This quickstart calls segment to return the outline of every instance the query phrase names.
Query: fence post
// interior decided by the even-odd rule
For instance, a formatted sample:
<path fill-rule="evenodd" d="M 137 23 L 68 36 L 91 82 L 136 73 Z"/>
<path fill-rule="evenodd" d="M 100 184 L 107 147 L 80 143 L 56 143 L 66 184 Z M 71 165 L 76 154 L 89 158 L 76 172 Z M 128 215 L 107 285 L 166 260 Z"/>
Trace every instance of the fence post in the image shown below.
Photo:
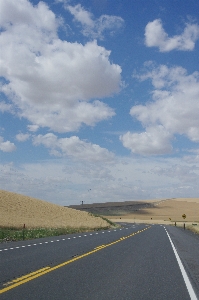
<path fill-rule="evenodd" d="M 25 223 L 23 226 L 23 241 L 25 238 L 25 234 L 24 236 L 25 231 L 24 233 L 25 227 Z"/>

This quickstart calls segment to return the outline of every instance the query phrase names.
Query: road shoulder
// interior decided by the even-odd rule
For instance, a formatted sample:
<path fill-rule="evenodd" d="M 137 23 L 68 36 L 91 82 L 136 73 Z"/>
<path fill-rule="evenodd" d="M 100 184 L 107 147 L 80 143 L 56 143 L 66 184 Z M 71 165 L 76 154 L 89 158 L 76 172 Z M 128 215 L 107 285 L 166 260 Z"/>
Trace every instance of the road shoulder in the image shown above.
<path fill-rule="evenodd" d="M 165 226 L 170 235 L 171 238 L 173 242 L 185 268 L 193 287 L 196 294 L 199 300 L 199 235 L 194 233 L 189 230 L 184 230 L 184 229 L 172 226 Z"/>

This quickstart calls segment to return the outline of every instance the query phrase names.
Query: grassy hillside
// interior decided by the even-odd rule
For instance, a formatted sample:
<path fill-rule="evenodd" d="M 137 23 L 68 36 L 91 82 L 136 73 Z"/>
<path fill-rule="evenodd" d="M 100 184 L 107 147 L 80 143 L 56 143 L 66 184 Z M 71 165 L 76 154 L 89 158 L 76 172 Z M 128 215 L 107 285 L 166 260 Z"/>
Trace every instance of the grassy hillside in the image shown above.
<path fill-rule="evenodd" d="M 0 222 L 0 227 L 15 227 L 22 228 L 25 223 L 26 228 L 52 228 L 71 227 L 76 228 L 80 227 L 95 228 L 106 227 L 111 225 L 101 218 L 93 216 L 87 212 L 80 211 L 70 208 L 64 207 L 44 201 L 30 197 L 2 190 L 0 190 L 0 211 L 1 215 Z"/>

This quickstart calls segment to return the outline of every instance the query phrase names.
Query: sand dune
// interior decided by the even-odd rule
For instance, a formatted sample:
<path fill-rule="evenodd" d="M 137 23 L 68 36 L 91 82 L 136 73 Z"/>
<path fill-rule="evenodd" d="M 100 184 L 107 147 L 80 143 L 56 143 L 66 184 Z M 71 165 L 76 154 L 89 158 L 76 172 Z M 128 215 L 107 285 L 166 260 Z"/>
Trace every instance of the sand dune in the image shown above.
<path fill-rule="evenodd" d="M 110 225 L 104 220 L 98 217 L 91 216 L 89 213 L 75 210 L 70 208 L 64 207 L 44 201 L 30 197 L 2 190 L 0 190 L 0 227 L 23 227 L 23 224 L 25 224 L 26 228 L 34 228 L 38 227 L 47 228 L 57 228 L 70 226 L 71 227 L 87 227 L 91 228 L 106 227 Z"/>

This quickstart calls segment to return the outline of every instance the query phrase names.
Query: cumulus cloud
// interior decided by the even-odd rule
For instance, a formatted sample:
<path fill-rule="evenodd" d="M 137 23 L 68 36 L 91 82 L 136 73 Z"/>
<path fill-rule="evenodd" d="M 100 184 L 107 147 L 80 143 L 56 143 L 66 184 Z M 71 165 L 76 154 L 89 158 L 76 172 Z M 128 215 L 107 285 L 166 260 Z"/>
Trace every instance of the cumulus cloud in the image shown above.
<path fill-rule="evenodd" d="M 0 151 L 7 152 L 12 152 L 16 150 L 16 147 L 13 142 L 12 144 L 10 141 L 4 141 L 4 138 L 0 136 Z"/>
<path fill-rule="evenodd" d="M 98 145 L 94 144 L 81 140 L 77 136 L 73 136 L 69 138 L 57 138 L 57 136 L 52 133 L 47 133 L 49 134 L 35 136 L 33 139 L 33 143 L 36 147 L 37 146 L 41 144 L 50 149 L 50 153 L 53 155 L 58 156 L 68 156 L 73 158 L 77 160 L 80 160 L 94 162 L 102 161 L 105 162 L 112 161 L 114 157 L 113 153 L 109 152 L 106 148 L 102 148 Z"/>
<path fill-rule="evenodd" d="M 39 128 L 39 126 L 37 125 L 28 125 L 27 127 L 30 132 L 36 132 Z"/>
<path fill-rule="evenodd" d="M 199 39 L 199 25 L 195 24 L 186 24 L 185 28 L 181 35 L 176 35 L 172 37 L 169 37 L 169 36 L 165 31 L 162 25 L 162 21 L 159 19 L 157 19 L 151 22 L 150 22 L 146 25 L 145 32 L 145 43 L 147 47 L 158 47 L 160 52 L 168 52 L 174 50 L 189 51 L 193 50 L 195 46 L 195 42 Z"/>
<path fill-rule="evenodd" d="M 17 1 L 11 0 L 4 0 L 0 2 L 0 7 L 2 14 L 2 18 L 0 24 L 2 31 L 0 39 L 1 45 L 1 74 L 6 80 L 1 89 L 4 94 L 11 100 L 18 115 L 27 119 L 35 126 L 42 127 L 46 127 L 58 132 L 65 132 L 78 130 L 83 123 L 90 126 L 94 126 L 97 122 L 108 119 L 115 114 L 113 110 L 102 102 L 97 99 L 112 95 L 120 90 L 121 80 L 121 66 L 111 63 L 109 59 L 110 52 L 103 47 L 98 46 L 96 40 L 83 45 L 79 43 L 72 43 L 59 39 L 57 32 L 60 22 L 52 11 L 41 1 L 36 7 L 26 0 L 21 0 Z"/>
<path fill-rule="evenodd" d="M 172 139 L 177 134 L 184 135 L 194 142 L 199 142 L 199 100 L 199 73 L 195 72 L 189 75 L 185 69 L 181 67 L 175 67 L 169 68 L 164 65 L 157 67 L 151 66 L 152 69 L 144 74 L 136 77 L 142 80 L 151 79 L 153 87 L 152 96 L 152 101 L 142 105 L 133 106 L 130 111 L 131 116 L 140 121 L 143 127 L 146 128 L 146 132 L 138 134 L 139 133 L 127 133 L 120 138 L 124 146 L 130 149 L 134 153 L 147 154 L 162 154 L 169 153 L 172 148 L 170 144 Z"/>
<path fill-rule="evenodd" d="M 122 142 L 124 147 L 128 148 L 129 149 L 134 153 L 144 155 L 163 154 L 171 152 L 172 148 L 170 144 L 170 140 L 171 136 L 162 126 L 158 126 L 156 127 L 149 127 L 145 132 L 139 133 L 132 133 L 128 132 L 120 137 L 120 139 Z"/>
<path fill-rule="evenodd" d="M 104 15 L 100 16 L 98 19 L 94 19 L 94 17 L 92 13 L 88 11 L 87 11 L 79 4 L 75 5 L 77 6 L 65 5 L 66 9 L 70 11 L 70 13 L 74 16 L 74 20 L 80 23 L 82 23 L 81 24 L 83 28 L 82 32 L 85 36 L 97 39 L 97 38 L 102 39 L 104 38 L 104 33 L 108 31 L 112 34 L 124 25 L 124 20 L 120 17 L 116 16 Z"/>
<path fill-rule="evenodd" d="M 17 141 L 22 142 L 28 140 L 30 136 L 30 134 L 26 133 L 27 134 L 20 133 L 16 135 L 16 137 Z"/>

